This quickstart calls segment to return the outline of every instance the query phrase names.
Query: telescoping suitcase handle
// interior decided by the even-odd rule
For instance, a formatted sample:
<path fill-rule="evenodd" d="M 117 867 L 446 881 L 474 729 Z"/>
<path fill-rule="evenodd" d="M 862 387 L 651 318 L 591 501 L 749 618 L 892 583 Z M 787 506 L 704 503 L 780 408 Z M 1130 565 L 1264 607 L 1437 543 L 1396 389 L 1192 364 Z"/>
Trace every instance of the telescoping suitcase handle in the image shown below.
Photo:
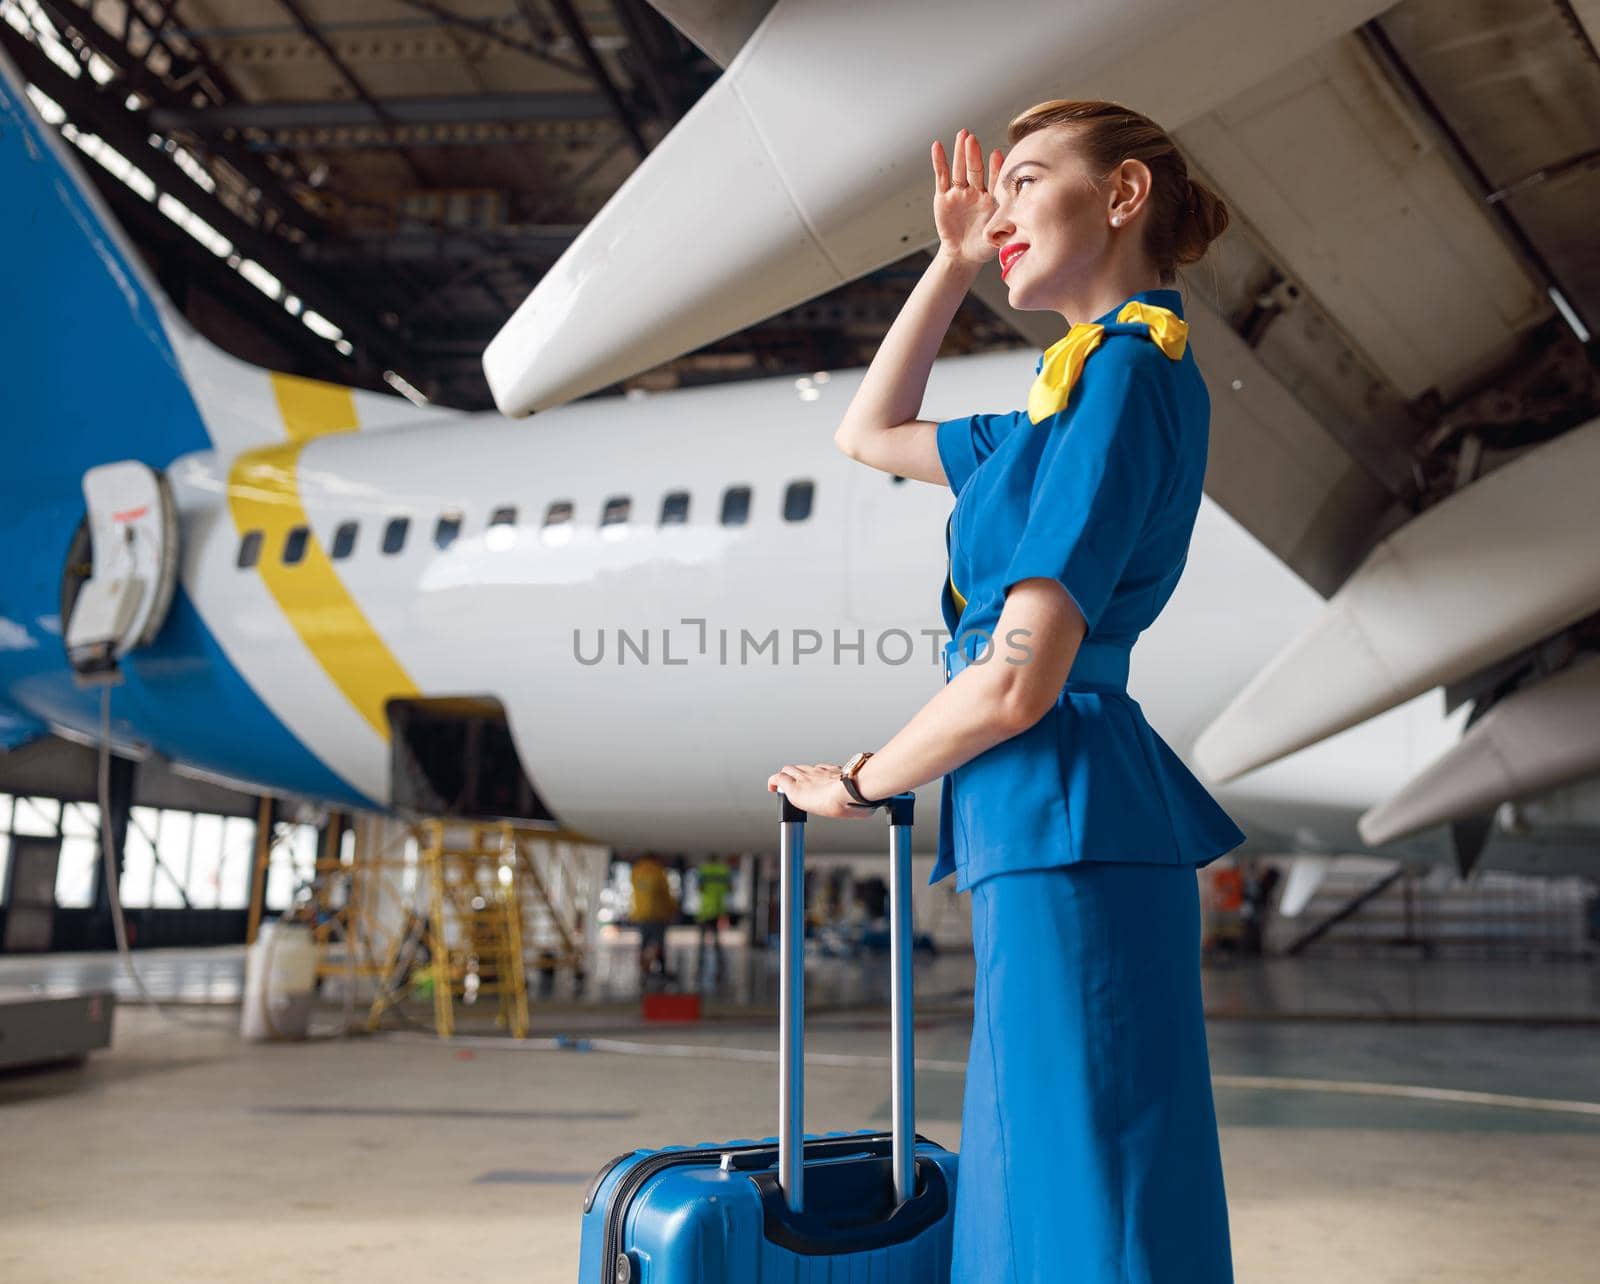
<path fill-rule="evenodd" d="M 804 974 L 804 827 L 808 814 L 780 793 L 780 981 L 778 1182 L 791 1211 L 802 1212 L 804 1203 Z M 910 791 L 892 796 L 884 806 L 889 816 L 891 873 L 889 882 L 892 1054 L 892 1172 L 897 1201 L 906 1202 L 915 1194 L 913 1042 L 911 943 L 911 836 L 915 797 Z"/>

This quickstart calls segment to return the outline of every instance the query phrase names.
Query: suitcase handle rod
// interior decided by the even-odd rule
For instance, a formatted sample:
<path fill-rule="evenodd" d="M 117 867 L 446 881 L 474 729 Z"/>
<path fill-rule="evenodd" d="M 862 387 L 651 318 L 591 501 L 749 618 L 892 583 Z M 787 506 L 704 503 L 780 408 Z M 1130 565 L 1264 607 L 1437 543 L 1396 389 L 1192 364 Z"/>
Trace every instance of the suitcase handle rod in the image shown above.
<path fill-rule="evenodd" d="M 779 1186 L 792 1212 L 802 1212 L 804 1205 L 803 1129 L 804 1113 L 804 971 L 804 811 L 794 806 L 783 796 L 780 832 L 780 852 L 779 1147 Z"/>
<path fill-rule="evenodd" d="M 909 804 L 903 822 L 891 816 L 890 843 L 891 861 L 890 900 L 891 939 L 890 956 L 891 975 L 892 1075 L 891 1105 L 893 1146 L 892 1171 L 897 1200 L 903 1204 L 915 1195 L 914 1123 L 915 1119 L 913 996 L 911 921 L 911 825 Z"/>
<path fill-rule="evenodd" d="M 804 1211 L 804 1099 L 804 827 L 808 813 L 791 803 L 780 791 L 780 978 L 778 1184 L 791 1211 Z M 915 797 L 910 791 L 893 796 L 886 805 L 890 826 L 890 946 L 892 1054 L 892 1172 L 897 1201 L 905 1202 L 915 1195 L 913 980 L 911 964 L 911 834 Z"/>

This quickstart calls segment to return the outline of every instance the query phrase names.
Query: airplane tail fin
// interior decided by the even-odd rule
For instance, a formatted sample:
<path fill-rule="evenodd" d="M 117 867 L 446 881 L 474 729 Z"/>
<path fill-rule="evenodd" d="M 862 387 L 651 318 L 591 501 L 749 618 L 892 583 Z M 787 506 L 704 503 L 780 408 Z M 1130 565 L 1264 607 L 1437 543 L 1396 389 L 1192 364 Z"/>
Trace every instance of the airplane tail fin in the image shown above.
<path fill-rule="evenodd" d="M 0 237 L 5 249 L 4 287 L 7 340 L 0 348 L 0 373 L 10 402 L 7 470 L 30 484 L 58 474 L 76 481 L 88 467 L 109 458 L 137 458 L 154 466 L 210 444 L 168 335 L 173 311 L 153 285 L 65 143 L 41 118 L 14 63 L 0 50 Z"/>
<path fill-rule="evenodd" d="M 8 456 L 8 467 L 17 478 L 70 477 L 74 483 L 95 463 L 134 458 L 158 469 L 186 452 L 213 448 L 224 455 L 330 432 L 413 426 L 438 420 L 454 412 L 414 406 L 402 398 L 267 371 L 234 358 L 198 334 L 167 300 L 84 171 L 85 161 L 40 115 L 49 100 L 34 97 L 14 62 L 0 49 L 0 243 L 5 246 L 4 304 L 7 338 L 0 346 L 0 372 L 11 407 L 7 437 L 17 441 L 22 457 Z"/>

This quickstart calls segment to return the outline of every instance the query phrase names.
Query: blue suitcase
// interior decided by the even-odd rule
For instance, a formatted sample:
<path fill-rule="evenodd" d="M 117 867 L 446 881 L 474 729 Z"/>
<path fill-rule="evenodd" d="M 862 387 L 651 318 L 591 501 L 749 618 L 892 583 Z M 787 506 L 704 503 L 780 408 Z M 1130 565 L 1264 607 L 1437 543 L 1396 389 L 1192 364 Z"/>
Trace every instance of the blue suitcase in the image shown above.
<path fill-rule="evenodd" d="M 780 886 L 781 898 L 779 1134 L 774 1138 L 639 1150 L 618 1157 L 601 1169 L 585 1194 L 579 1284 L 902 1284 L 944 1284 L 949 1279 L 957 1155 L 912 1133 L 914 1114 L 910 894 L 913 795 L 905 792 L 889 801 L 891 869 L 892 1069 L 892 1132 L 803 1134 L 803 847 L 806 813 L 781 796 Z"/>

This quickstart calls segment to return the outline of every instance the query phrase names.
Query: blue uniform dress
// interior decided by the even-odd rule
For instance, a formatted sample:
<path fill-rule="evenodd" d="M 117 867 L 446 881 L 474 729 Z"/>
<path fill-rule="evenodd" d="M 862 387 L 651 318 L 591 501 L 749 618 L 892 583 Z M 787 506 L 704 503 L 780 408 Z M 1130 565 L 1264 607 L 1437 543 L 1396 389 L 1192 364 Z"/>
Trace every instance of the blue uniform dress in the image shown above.
<path fill-rule="evenodd" d="M 1171 597 L 1182 571 L 1201 496 L 1208 447 L 1209 397 L 1189 346 L 1174 360 L 1144 321 L 1116 322 L 1126 303 L 1095 320 L 1104 329 L 1060 409 L 1034 422 L 1027 411 L 965 416 L 938 424 L 937 449 L 956 498 L 949 525 L 950 571 L 943 591 L 947 682 L 970 664 L 1024 659 L 1028 641 L 995 634 L 1006 590 L 1020 579 L 1044 576 L 1064 585 L 1089 627 L 1058 701 L 1036 724 L 958 766 L 944 779 L 935 882 L 952 873 L 972 898 L 977 994 L 965 1092 L 952 1281 L 961 1284 L 1070 1280 L 1077 1284 L 1225 1284 L 1232 1279 L 1228 1220 L 1201 1003 L 1196 869 L 1238 845 L 1245 836 L 1154 730 L 1126 689 L 1129 650 Z M 1183 318 L 1179 293 L 1156 288 L 1129 300 Z"/>

